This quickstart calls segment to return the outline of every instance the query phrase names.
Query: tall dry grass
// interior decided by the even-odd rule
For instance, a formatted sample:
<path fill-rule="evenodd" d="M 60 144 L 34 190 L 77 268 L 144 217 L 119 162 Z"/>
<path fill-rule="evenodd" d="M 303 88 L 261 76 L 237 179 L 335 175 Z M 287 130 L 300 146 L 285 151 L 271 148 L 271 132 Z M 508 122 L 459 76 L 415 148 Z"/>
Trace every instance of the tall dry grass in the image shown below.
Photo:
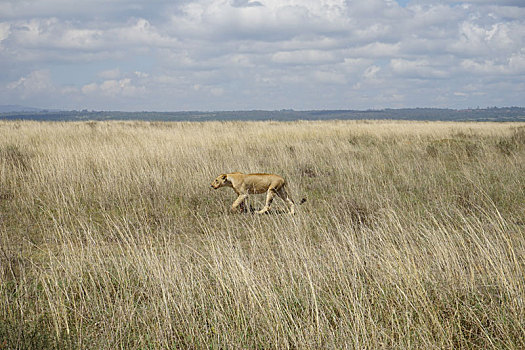
<path fill-rule="evenodd" d="M 262 122 L 158 123 L 136 122 L 42 123 L 32 122 L 0 122 L 0 348 L 478 348 L 525 349 L 525 125 L 519 124 L 380 122 Z M 209 185 L 214 176 L 226 171 L 275 172 L 288 178 L 294 198 L 309 198 L 294 217 L 283 213 L 285 206 L 277 200 L 272 215 L 233 215 L 227 211 L 235 196 L 226 190 L 213 191 Z M 253 198 L 249 204 L 260 209 L 263 198 Z"/>

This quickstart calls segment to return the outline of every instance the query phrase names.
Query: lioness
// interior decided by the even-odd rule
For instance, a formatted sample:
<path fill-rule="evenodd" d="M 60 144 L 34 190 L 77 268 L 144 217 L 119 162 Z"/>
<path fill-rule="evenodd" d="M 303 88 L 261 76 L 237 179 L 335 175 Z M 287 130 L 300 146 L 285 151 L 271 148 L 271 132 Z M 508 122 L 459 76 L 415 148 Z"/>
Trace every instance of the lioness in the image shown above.
<path fill-rule="evenodd" d="M 273 174 L 256 173 L 254 174 L 246 174 L 237 172 L 220 175 L 212 182 L 211 187 L 215 189 L 226 186 L 231 187 L 237 193 L 238 197 L 231 206 L 232 211 L 237 211 L 238 207 L 241 211 L 245 211 L 244 202 L 249 194 L 258 194 L 267 193 L 266 202 L 264 208 L 256 212 L 259 214 L 267 213 L 270 209 L 274 196 L 277 194 L 287 205 L 291 214 L 295 214 L 295 206 L 293 201 L 286 190 L 286 182 L 281 176 Z"/>

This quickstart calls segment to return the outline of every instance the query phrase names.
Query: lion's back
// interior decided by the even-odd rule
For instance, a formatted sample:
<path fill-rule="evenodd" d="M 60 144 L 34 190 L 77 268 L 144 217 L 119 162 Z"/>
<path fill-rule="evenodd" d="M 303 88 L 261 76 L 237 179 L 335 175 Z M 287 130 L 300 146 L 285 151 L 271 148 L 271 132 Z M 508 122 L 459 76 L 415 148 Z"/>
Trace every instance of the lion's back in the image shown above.
<path fill-rule="evenodd" d="M 234 176 L 238 178 L 240 185 L 247 188 L 250 192 L 257 193 L 261 193 L 265 192 L 270 188 L 278 189 L 282 187 L 285 183 L 284 178 L 280 176 L 275 174 L 259 173 L 253 173 L 249 174 L 235 174 Z"/>

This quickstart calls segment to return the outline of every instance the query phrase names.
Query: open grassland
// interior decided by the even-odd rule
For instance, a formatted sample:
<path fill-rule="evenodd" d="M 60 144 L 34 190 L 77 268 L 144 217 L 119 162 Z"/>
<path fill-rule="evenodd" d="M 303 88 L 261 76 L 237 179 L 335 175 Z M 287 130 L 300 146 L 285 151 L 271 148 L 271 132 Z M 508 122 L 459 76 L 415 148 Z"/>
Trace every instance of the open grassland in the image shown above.
<path fill-rule="evenodd" d="M 226 122 L 188 123 L 104 122 L 68 123 L 0 122 L 0 348 L 277 348 L 401 348 L 485 348 L 525 349 L 525 124 L 511 123 L 334 122 Z M 236 195 L 230 189 L 212 190 L 209 183 L 219 174 L 227 171 L 274 172 L 286 177 L 296 203 L 304 196 L 308 199 L 295 216 L 286 215 L 284 203 L 276 198 L 271 215 L 231 214 L 227 211 Z M 251 197 L 248 204 L 257 209 L 262 208 L 264 196 Z"/>

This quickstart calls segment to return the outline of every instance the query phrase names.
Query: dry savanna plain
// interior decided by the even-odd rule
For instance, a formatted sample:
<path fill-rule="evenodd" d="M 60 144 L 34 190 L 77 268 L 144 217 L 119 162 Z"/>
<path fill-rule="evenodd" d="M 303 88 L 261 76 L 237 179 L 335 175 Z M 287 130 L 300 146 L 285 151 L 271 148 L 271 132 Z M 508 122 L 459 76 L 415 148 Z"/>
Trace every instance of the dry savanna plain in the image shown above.
<path fill-rule="evenodd" d="M 32 348 L 213 349 L 381 349 L 457 349 L 525 349 L 525 123 L 471 123 L 368 121 L 289 122 L 56 122 L 0 122 L 0 349 Z M 222 172 L 274 172 L 286 178 L 295 203 L 306 197 L 308 202 L 297 206 L 296 215 L 287 215 L 285 203 L 276 197 L 270 214 L 229 213 L 235 194 L 230 188 L 212 189 L 209 183 Z M 263 208 L 264 196 L 251 196 L 247 203 L 256 210 Z"/>

